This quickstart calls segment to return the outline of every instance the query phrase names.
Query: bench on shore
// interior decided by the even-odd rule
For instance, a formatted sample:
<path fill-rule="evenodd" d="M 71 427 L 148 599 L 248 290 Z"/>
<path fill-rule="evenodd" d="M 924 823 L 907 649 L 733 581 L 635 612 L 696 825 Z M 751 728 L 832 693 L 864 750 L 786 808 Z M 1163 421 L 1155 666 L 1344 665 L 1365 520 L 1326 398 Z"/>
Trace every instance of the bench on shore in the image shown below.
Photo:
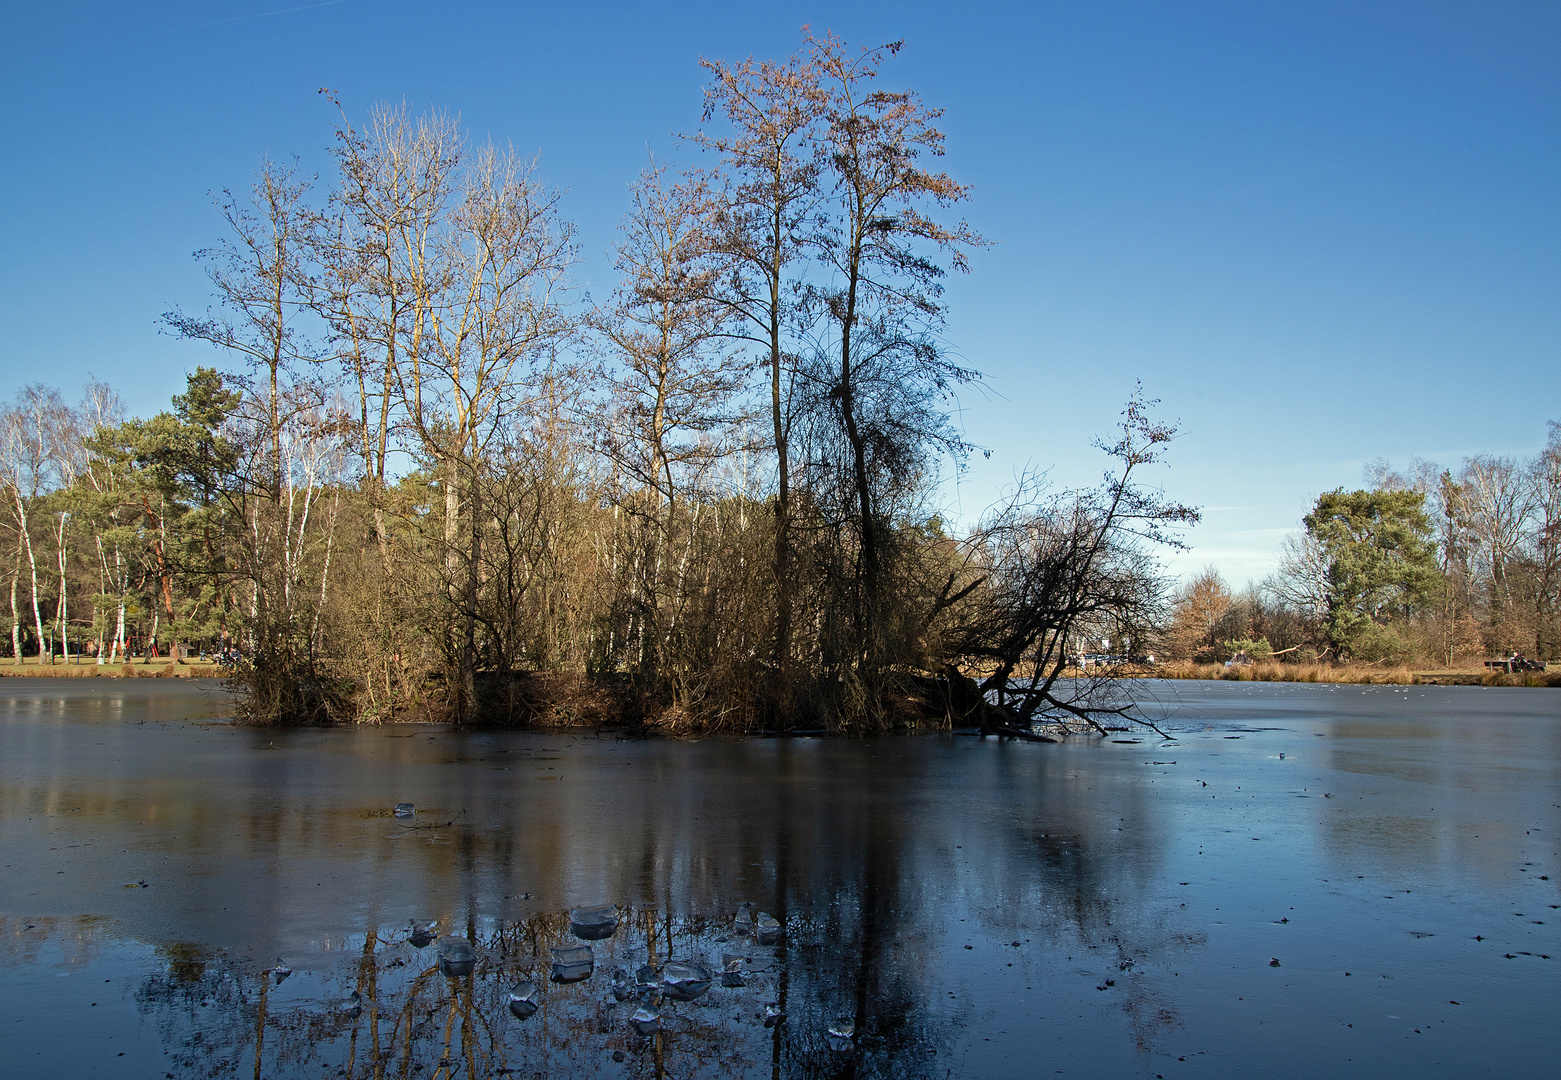
<path fill-rule="evenodd" d="M 1520 656 L 1516 656 L 1505 659 L 1485 661 L 1485 668 L 1502 671 L 1507 673 L 1540 672 L 1546 670 L 1547 665 L 1545 661 L 1530 660 Z"/>

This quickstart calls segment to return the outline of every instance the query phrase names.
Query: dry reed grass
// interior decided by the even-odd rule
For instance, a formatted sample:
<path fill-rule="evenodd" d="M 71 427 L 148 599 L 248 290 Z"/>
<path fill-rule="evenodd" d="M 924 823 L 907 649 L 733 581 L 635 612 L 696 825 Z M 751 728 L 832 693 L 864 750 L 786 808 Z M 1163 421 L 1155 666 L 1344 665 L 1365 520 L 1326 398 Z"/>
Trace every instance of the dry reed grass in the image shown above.
<path fill-rule="evenodd" d="M 1156 674 L 1165 678 L 1273 682 L 1342 683 L 1380 685 L 1408 685 L 1414 682 L 1414 673 L 1407 667 L 1388 668 L 1366 665 L 1350 665 L 1338 666 L 1316 663 L 1289 664 L 1271 661 L 1229 666 L 1217 663 L 1201 664 L 1183 661 L 1166 663 L 1157 667 Z"/>
<path fill-rule="evenodd" d="M 1420 683 L 1432 683 L 1519 687 L 1561 687 L 1561 672 L 1537 672 L 1510 674 L 1473 671 L 1461 672 L 1417 672 L 1406 666 L 1389 667 L 1361 664 L 1335 665 L 1312 663 L 1283 663 L 1271 661 L 1226 667 L 1219 663 L 1198 663 L 1187 661 L 1173 661 L 1158 665 L 1153 674 L 1161 678 L 1237 681 L 1286 682 L 1376 685 L 1410 685 Z"/>

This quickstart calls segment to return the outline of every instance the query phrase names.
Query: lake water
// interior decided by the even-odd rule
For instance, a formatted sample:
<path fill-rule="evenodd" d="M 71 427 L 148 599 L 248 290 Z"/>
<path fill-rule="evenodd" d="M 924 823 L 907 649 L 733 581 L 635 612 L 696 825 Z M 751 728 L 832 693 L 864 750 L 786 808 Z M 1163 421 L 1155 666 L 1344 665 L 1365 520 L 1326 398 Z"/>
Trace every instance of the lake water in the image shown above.
<path fill-rule="evenodd" d="M 403 728 L 277 732 L 229 726 L 217 691 L 185 682 L 0 680 L 0 1048 L 5 1076 L 175 1077 L 814 1076 L 1406 1077 L 1557 1076 L 1561 1036 L 1561 696 L 1552 690 L 1144 682 L 1166 733 L 1044 745 L 968 737 L 678 741 Z M 657 1034 L 634 1032 L 613 976 L 689 959 L 719 970 L 729 956 L 739 976 L 691 1001 L 662 1000 Z M 584 904 L 617 904 L 620 921 L 583 982 L 549 982 L 550 948 L 577 944 L 564 912 Z M 449 978 L 408 937 L 412 919 L 476 943 L 475 973 Z M 775 945 L 735 932 L 734 915 L 745 901 L 783 924 Z M 506 1010 L 509 987 L 530 976 L 540 1009 L 523 1021 Z"/>

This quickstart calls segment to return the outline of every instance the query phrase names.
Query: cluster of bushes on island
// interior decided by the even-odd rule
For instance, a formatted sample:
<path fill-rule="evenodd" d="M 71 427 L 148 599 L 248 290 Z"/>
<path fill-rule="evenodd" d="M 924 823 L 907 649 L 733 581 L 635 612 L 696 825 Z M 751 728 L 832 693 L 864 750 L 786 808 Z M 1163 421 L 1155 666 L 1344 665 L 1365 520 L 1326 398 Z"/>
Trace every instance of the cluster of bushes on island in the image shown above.
<path fill-rule="evenodd" d="M 217 198 L 227 234 L 202 256 L 215 292 L 211 311 L 165 315 L 170 332 L 217 346 L 222 363 L 196 371 L 165 413 L 129 419 L 108 387 L 93 383 L 79 408 L 41 384 L 26 388 L 0 418 L 0 481 L 9 510 L 11 651 L 121 663 L 125 654 L 195 650 L 231 663 L 243 715 L 261 722 L 437 720 L 517 723 L 611 716 L 670 729 L 865 729 L 973 719 L 1018 728 L 1045 714 L 1099 727 L 1128 707 L 1104 686 L 1061 678 L 1072 640 L 1146 638 L 1163 619 L 1164 581 L 1153 550 L 1198 516 L 1139 482 L 1175 433 L 1136 395 L 1104 449 L 1114 470 L 1096 489 L 1057 491 L 1031 475 L 971 528 L 952 531 L 935 511 L 939 480 L 972 450 L 951 419 L 957 390 L 977 379 L 945 342 L 942 278 L 986 242 L 955 214 L 967 189 L 940 170 L 939 111 L 881 78 L 898 45 L 862 50 L 814 36 L 782 62 L 710 63 L 704 123 L 689 135 L 705 166 L 677 172 L 653 161 L 632 187 L 610 294 L 593 302 L 573 285 L 575 231 L 533 162 L 491 145 L 474 145 L 449 115 L 381 106 L 360 127 L 341 112 L 328 182 L 268 159 L 251 190 Z"/>

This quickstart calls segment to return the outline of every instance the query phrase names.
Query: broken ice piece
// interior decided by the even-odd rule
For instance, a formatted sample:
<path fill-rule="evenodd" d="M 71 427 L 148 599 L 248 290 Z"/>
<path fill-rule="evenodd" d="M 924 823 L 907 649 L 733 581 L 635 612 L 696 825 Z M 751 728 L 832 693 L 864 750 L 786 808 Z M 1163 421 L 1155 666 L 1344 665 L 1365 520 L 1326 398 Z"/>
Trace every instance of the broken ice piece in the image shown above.
<path fill-rule="evenodd" d="M 656 1033 L 659 1029 L 660 1014 L 658 1010 L 650 1006 L 641 1006 L 630 1018 L 629 1022 L 635 1031 L 641 1035 L 651 1035 Z"/>
<path fill-rule="evenodd" d="M 750 934 L 753 929 L 753 921 L 752 904 L 744 903 L 739 905 L 734 921 L 734 929 L 739 934 Z"/>
<path fill-rule="evenodd" d="M 854 1019 L 840 1019 L 828 1026 L 827 1031 L 830 1036 L 848 1039 L 854 1038 Z"/>
<path fill-rule="evenodd" d="M 345 999 L 339 1003 L 338 1010 L 343 1017 L 350 1019 L 357 1019 L 362 1013 L 362 1000 L 360 992 L 355 990 Z"/>
<path fill-rule="evenodd" d="M 437 921 L 422 923 L 412 920 L 409 941 L 416 948 L 425 948 L 434 941 L 437 936 L 436 931 Z"/>
<path fill-rule="evenodd" d="M 471 943 L 464 937 L 447 937 L 440 940 L 438 948 L 438 965 L 440 972 L 448 977 L 463 977 L 472 973 L 475 966 L 476 956 Z"/>
<path fill-rule="evenodd" d="M 722 962 L 721 982 L 724 987 L 733 988 L 745 986 L 746 980 L 742 970 L 743 956 L 723 953 Z"/>
<path fill-rule="evenodd" d="M 670 962 L 663 970 L 663 987 L 666 995 L 680 1001 L 693 1001 L 709 990 L 713 974 L 702 964 L 696 961 Z"/>
<path fill-rule="evenodd" d="M 540 1007 L 540 992 L 538 987 L 529 980 L 523 980 L 512 987 L 508 996 L 508 1009 L 517 1019 L 524 1020 L 535 1014 Z"/>
<path fill-rule="evenodd" d="M 287 967 L 283 960 L 279 956 L 276 966 L 271 970 L 271 974 L 275 976 L 275 981 L 278 986 L 292 974 L 291 969 Z"/>
<path fill-rule="evenodd" d="M 766 1028 L 772 1028 L 784 1018 L 784 1013 L 777 1003 L 767 1003 L 764 1008 L 763 1023 Z"/>
<path fill-rule="evenodd" d="M 776 944 L 781 936 L 782 928 L 778 920 L 767 913 L 761 912 L 758 917 L 755 927 L 756 938 L 759 944 L 768 946 Z"/>
<path fill-rule="evenodd" d="M 551 949 L 552 957 L 552 975 L 555 980 L 561 982 L 573 982 L 588 978 L 592 973 L 594 962 L 594 956 L 591 946 L 558 947 Z"/>
<path fill-rule="evenodd" d="M 413 817 L 415 814 L 415 807 L 413 803 L 408 802 L 396 803 L 393 812 L 395 817 Z"/>
<path fill-rule="evenodd" d="M 626 970 L 621 967 L 616 967 L 611 974 L 611 991 L 616 1001 L 622 1002 L 628 999 L 634 992 L 634 987 Z"/>
<path fill-rule="evenodd" d="M 610 905 L 576 908 L 569 912 L 570 927 L 575 936 L 584 940 L 598 940 L 611 936 L 615 930 L 618 922 L 617 907 Z"/>

